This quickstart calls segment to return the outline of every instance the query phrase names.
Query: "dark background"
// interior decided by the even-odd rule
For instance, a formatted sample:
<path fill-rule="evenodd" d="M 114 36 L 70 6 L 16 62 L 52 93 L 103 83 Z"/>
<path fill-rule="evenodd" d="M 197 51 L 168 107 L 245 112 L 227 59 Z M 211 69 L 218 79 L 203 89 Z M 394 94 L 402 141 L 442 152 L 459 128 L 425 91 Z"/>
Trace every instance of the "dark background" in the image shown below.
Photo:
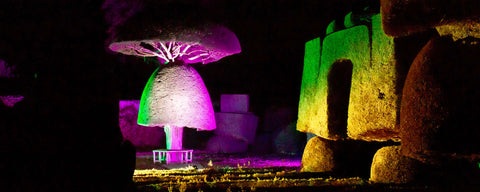
<path fill-rule="evenodd" d="M 1 181 L 2 189 L 21 191 L 117 191 L 128 190 L 127 182 L 132 175 L 131 147 L 123 141 L 118 124 L 118 100 L 139 99 L 145 83 L 156 67 L 153 62 L 147 63 L 141 58 L 110 54 L 105 49 L 108 25 L 101 10 L 102 0 L 60 1 L 5 0 L 0 2 L 0 58 L 15 66 L 20 77 L 12 79 L 0 79 L 0 95 L 21 94 L 26 98 L 12 109 L 1 105 L 0 111 L 1 145 L 0 172 L 4 177 Z M 225 1 L 208 1 L 207 12 L 216 20 L 232 30 L 240 41 L 243 52 L 206 65 L 198 64 L 194 65 L 204 80 L 214 102 L 218 102 L 221 93 L 241 93 L 250 95 L 251 111 L 262 118 L 266 109 L 272 106 L 282 106 L 296 111 L 300 89 L 305 41 L 318 37 L 323 37 L 328 23 L 338 16 L 343 22 L 343 16 L 353 9 L 362 9 L 367 1 L 341 0 L 329 1 L 314 1 L 284 0 L 272 1 L 250 0 L 229 0 Z"/>

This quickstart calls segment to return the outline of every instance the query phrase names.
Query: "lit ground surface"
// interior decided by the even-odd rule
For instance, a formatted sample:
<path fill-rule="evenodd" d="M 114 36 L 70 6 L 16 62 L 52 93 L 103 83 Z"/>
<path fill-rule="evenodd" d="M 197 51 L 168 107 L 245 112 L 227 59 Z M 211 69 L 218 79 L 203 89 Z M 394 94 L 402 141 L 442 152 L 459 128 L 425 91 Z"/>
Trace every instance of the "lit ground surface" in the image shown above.
<path fill-rule="evenodd" d="M 233 154 L 212 154 L 195 152 L 193 162 L 185 164 L 173 164 L 153 163 L 153 161 L 151 153 L 137 153 L 137 163 L 135 173 L 133 179 L 135 182 L 137 191 L 193 191 L 239 191 L 243 192 L 254 191 L 480 191 L 480 187 L 450 186 L 446 185 L 438 186 L 415 186 L 393 185 L 374 184 L 368 181 L 368 178 L 350 177 L 352 178 L 336 178 L 324 173 L 305 173 L 299 172 L 301 157 L 274 155 Z"/>
<path fill-rule="evenodd" d="M 193 161 L 188 163 L 173 163 L 169 164 L 161 163 L 153 163 L 152 152 L 137 153 L 137 158 L 136 169 L 157 169 L 161 170 L 181 168 L 186 168 L 193 165 L 199 169 L 206 168 L 235 168 L 239 167 L 250 168 L 281 167 L 283 167 L 288 170 L 295 170 L 299 168 L 301 163 L 301 157 L 297 157 L 285 155 L 264 155 L 260 156 L 255 154 L 215 154 L 195 151 L 193 155 Z M 209 165 L 210 161 L 212 165 Z"/>

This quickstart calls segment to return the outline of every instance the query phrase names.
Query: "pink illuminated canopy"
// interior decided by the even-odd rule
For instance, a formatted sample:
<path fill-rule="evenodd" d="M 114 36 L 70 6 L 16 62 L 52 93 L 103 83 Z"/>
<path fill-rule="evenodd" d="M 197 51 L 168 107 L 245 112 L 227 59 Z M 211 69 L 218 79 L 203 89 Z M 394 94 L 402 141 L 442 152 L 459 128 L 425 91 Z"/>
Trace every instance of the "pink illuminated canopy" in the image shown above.
<path fill-rule="evenodd" d="M 145 57 L 156 57 L 163 63 L 175 62 L 177 60 L 183 61 L 185 63 L 196 63 L 201 62 L 204 64 L 217 61 L 224 57 L 241 52 L 241 48 L 238 40 L 234 33 L 225 27 L 218 25 L 212 25 L 210 24 L 196 29 L 174 30 L 178 32 L 173 34 L 166 31 L 158 30 L 158 36 L 155 38 L 140 40 L 135 40 L 119 41 L 111 43 L 109 47 L 112 51 L 118 52 L 129 55 L 133 55 Z"/>

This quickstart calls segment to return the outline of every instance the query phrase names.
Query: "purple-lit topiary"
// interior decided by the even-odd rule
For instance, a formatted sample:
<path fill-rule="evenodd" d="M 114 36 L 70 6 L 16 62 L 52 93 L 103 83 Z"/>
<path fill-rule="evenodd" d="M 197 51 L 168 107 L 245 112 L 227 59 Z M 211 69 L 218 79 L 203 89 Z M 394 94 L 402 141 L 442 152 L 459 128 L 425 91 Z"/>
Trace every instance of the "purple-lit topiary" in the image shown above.
<path fill-rule="evenodd" d="M 233 32 L 221 25 L 200 23 L 182 25 L 181 21 L 177 23 L 170 21 L 161 22 L 157 23 L 140 20 L 134 16 L 132 20 L 126 21 L 124 30 L 116 34 L 120 34 L 113 38 L 113 42 L 108 46 L 110 50 L 128 55 L 133 55 L 143 57 L 156 57 L 163 64 L 151 76 L 143 92 L 139 110 L 138 124 L 146 126 L 163 126 L 167 137 L 167 149 L 182 149 L 182 139 L 183 127 L 194 128 L 198 130 L 212 130 L 216 128 L 212 104 L 207 90 L 199 74 L 188 64 L 201 62 L 204 64 L 217 61 L 224 57 L 241 52 L 239 41 Z"/>
<path fill-rule="evenodd" d="M 15 66 L 11 65 L 10 65 L 6 62 L 4 60 L 0 59 L 0 79 L 13 79 L 18 77 Z M 8 94 L 4 95 L 0 95 L 0 99 L 3 103 L 4 105 L 8 107 L 12 107 L 17 103 L 23 100 L 24 97 L 22 95 L 14 94 Z"/>
<path fill-rule="evenodd" d="M 182 61 L 187 64 L 201 62 L 204 64 L 217 61 L 224 57 L 241 52 L 240 45 L 234 33 L 222 26 L 213 24 L 207 24 L 207 25 L 194 29 L 190 28 L 183 31 L 176 29 L 172 31 L 168 31 L 162 32 L 160 29 L 158 37 L 137 41 L 123 41 L 110 44 L 109 48 L 113 51 L 129 55 L 133 55 L 145 57 L 157 57 L 161 63 L 165 64 L 177 61 Z M 175 35 L 171 33 L 175 31 Z"/>
<path fill-rule="evenodd" d="M 0 96 L 0 100 L 4 103 L 4 105 L 8 107 L 12 107 L 17 103 L 23 100 L 24 97 L 20 95 L 9 95 L 7 96 Z"/>
<path fill-rule="evenodd" d="M 201 77 L 193 67 L 187 65 L 174 63 L 158 69 L 153 73 L 146 85 L 141 98 L 137 123 L 144 126 L 150 126 L 163 127 L 167 137 L 167 149 L 182 149 L 182 135 L 183 127 L 195 128 L 198 130 L 212 130 L 216 128 L 215 119 L 210 97 Z"/>
<path fill-rule="evenodd" d="M 15 66 L 10 65 L 5 61 L 1 59 L 0 60 L 0 78 L 14 78 L 18 76 L 19 75 L 15 73 L 16 69 Z"/>

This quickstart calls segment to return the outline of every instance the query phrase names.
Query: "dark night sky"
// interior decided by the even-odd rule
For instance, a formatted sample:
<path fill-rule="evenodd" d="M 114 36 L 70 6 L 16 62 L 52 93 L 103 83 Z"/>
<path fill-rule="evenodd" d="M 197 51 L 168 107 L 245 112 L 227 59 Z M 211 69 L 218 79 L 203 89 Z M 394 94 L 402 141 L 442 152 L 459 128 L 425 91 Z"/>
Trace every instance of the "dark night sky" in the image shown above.
<path fill-rule="evenodd" d="M 341 17 L 342 21 L 345 14 L 352 10 L 352 4 L 346 3 L 351 1 L 342 0 L 338 1 L 294 1 L 290 0 L 270 1 L 229 1 L 226 10 L 228 20 L 226 25 L 238 35 L 243 52 L 220 61 L 220 62 L 197 68 L 203 76 L 208 88 L 212 90 L 214 98 L 217 93 L 249 93 L 251 97 L 252 107 L 259 112 L 271 105 L 283 105 L 292 108 L 296 108 L 300 91 L 301 77 L 303 66 L 304 46 L 305 42 L 317 37 L 323 37 L 327 25 L 336 17 Z"/>

